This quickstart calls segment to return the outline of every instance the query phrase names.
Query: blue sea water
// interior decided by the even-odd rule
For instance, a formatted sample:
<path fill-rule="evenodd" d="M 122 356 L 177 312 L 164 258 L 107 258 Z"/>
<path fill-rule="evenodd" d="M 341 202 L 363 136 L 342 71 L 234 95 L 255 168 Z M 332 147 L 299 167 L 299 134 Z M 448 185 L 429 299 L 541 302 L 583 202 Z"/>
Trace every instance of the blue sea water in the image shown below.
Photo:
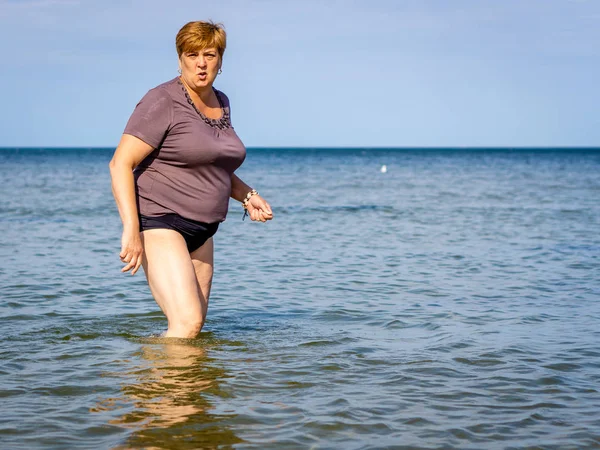
<path fill-rule="evenodd" d="M 6 449 L 128 448 L 181 449 L 215 448 L 426 449 L 600 449 L 600 150 L 581 149 L 252 149 L 238 174 L 271 202 L 276 218 L 265 225 L 242 220 L 242 208 L 232 200 L 229 215 L 215 238 L 216 269 L 207 324 L 197 340 L 171 341 L 150 337 L 166 328 L 166 321 L 150 295 L 142 272 L 133 277 L 119 273 L 120 222 L 112 196 L 107 166 L 112 149 L 0 149 L 0 443 Z"/>

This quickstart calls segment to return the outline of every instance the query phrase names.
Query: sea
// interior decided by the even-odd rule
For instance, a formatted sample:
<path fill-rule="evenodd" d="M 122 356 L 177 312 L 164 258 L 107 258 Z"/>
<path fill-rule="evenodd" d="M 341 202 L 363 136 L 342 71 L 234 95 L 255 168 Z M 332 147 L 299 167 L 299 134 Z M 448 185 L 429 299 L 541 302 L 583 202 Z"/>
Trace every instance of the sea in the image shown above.
<path fill-rule="evenodd" d="M 227 218 L 215 237 L 215 274 L 207 322 L 198 339 L 182 340 L 155 337 L 166 329 L 166 320 L 151 296 L 142 270 L 134 276 L 120 272 L 121 223 L 111 191 L 108 163 L 115 149 L 83 148 L 0 148 L 0 449 L 600 449 L 600 149 L 587 148 L 399 148 L 253 148 L 237 174 L 271 203 L 275 218 L 266 224 L 244 220 L 240 204 L 232 200 Z"/>

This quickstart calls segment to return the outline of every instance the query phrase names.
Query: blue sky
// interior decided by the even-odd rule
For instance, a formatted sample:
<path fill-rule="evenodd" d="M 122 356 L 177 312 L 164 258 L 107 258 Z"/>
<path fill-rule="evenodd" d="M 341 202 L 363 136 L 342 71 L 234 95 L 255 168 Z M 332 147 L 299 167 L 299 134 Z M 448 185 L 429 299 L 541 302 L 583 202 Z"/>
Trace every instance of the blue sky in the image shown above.
<path fill-rule="evenodd" d="M 592 0 L 296 0 L 234 0 L 169 2 L 153 0 L 0 0 L 0 85 L 2 100 L 0 146 L 115 146 L 137 101 L 152 87 L 178 75 L 174 37 L 186 21 L 208 19 L 224 23 L 229 36 L 222 73 L 214 85 L 231 97 L 233 126 L 247 146 L 600 146 L 600 1 Z"/>

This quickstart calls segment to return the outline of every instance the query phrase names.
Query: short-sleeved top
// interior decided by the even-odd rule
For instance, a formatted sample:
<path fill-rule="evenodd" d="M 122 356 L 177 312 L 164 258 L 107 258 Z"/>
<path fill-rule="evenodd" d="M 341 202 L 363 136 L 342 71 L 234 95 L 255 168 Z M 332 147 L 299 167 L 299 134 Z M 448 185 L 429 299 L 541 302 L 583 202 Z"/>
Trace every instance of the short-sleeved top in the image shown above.
<path fill-rule="evenodd" d="M 174 213 L 189 219 L 207 223 L 222 222 L 226 217 L 231 191 L 231 176 L 245 159 L 246 149 L 231 125 L 229 101 L 225 94 L 215 89 L 223 113 L 219 119 L 208 118 L 196 108 L 181 81 L 178 77 L 150 90 L 137 105 L 123 133 L 133 135 L 155 148 L 134 170 L 137 204 L 139 213 L 146 216 L 157 216 Z"/>

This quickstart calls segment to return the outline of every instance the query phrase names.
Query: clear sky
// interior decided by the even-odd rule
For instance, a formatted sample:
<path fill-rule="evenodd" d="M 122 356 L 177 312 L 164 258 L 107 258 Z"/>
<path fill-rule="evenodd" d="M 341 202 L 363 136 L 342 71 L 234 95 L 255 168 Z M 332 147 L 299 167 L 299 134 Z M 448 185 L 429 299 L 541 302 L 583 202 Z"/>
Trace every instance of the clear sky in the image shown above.
<path fill-rule="evenodd" d="M 246 146 L 600 146 L 600 0 L 228 0 L 167 2 L 163 0 L 0 0 L 0 84 L 2 104 L 0 111 L 0 146 L 115 146 L 137 101 L 151 88 L 178 75 L 174 38 L 180 27 L 188 21 L 210 19 L 224 24 L 229 36 L 222 73 L 214 84 L 231 98 L 233 124 Z"/>

